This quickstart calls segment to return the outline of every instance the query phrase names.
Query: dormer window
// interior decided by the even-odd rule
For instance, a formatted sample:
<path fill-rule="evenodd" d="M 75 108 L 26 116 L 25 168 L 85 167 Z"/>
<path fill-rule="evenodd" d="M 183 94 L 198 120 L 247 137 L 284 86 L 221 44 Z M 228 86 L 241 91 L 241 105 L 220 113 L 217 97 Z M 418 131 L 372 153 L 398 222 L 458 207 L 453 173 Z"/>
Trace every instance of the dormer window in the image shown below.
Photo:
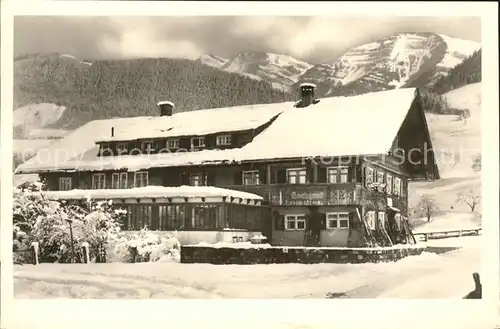
<path fill-rule="evenodd" d="M 166 145 L 169 150 L 179 149 L 179 139 L 168 139 Z"/>
<path fill-rule="evenodd" d="M 155 149 L 154 146 L 153 141 L 143 141 L 141 145 L 141 149 L 147 153 L 151 153 L 156 150 Z"/>
<path fill-rule="evenodd" d="M 109 143 L 104 143 L 102 144 L 101 145 L 101 149 L 100 151 L 101 155 L 106 156 L 111 155 L 111 151 Z"/>
<path fill-rule="evenodd" d="M 192 138 L 191 139 L 191 148 L 193 149 L 205 147 L 205 138 L 203 137 L 194 137 Z"/>
<path fill-rule="evenodd" d="M 231 135 L 220 135 L 218 136 L 217 137 L 217 145 L 220 146 L 226 146 L 231 145 Z"/>
<path fill-rule="evenodd" d="M 128 145 L 129 144 L 121 142 L 123 143 L 117 143 L 117 151 L 118 155 L 125 154 L 128 152 Z"/>

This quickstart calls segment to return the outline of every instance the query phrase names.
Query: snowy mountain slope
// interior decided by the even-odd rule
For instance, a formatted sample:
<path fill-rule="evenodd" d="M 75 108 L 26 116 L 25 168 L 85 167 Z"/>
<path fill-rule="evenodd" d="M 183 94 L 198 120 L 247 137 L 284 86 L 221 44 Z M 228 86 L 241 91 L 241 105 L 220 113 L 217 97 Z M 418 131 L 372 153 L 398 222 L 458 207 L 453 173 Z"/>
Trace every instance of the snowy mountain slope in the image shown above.
<path fill-rule="evenodd" d="M 13 114 L 14 138 L 25 138 L 29 139 L 44 138 L 60 138 L 66 134 L 66 131 L 58 129 L 52 129 L 44 130 L 45 127 L 55 123 L 61 118 L 66 109 L 66 107 L 50 103 L 42 103 L 38 104 L 32 104 L 24 106 L 15 110 Z"/>
<path fill-rule="evenodd" d="M 469 208 L 462 204 L 455 204 L 458 193 L 468 191 L 472 189 L 478 190 L 481 186 L 481 171 L 472 169 L 474 158 L 481 154 L 481 83 L 475 83 L 457 89 L 444 94 L 451 106 L 457 108 L 466 108 L 470 110 L 471 116 L 465 121 L 458 121 L 455 115 L 426 114 L 434 150 L 437 158 L 441 179 L 434 182 L 425 182 L 411 183 L 409 197 L 410 207 L 414 207 L 424 193 L 434 196 L 440 209 L 446 212 L 461 213 L 468 221 L 472 215 Z M 458 221 L 451 225 L 458 225 Z M 442 215 L 447 219 L 446 213 Z M 480 204 L 477 211 L 481 210 Z"/>
<path fill-rule="evenodd" d="M 197 61 L 207 65 L 220 68 L 225 71 L 230 72 L 237 73 L 260 80 L 261 79 L 271 82 L 276 89 L 289 90 L 290 86 L 297 82 L 301 75 L 313 66 L 306 62 L 287 55 L 261 52 L 243 52 L 227 60 L 225 60 L 217 56 L 209 55 L 203 55 Z"/>
<path fill-rule="evenodd" d="M 221 68 L 226 64 L 228 60 L 224 58 L 217 56 L 209 54 L 205 54 L 201 56 L 195 61 L 213 67 L 217 68 Z"/>
<path fill-rule="evenodd" d="M 442 61 L 437 64 L 438 67 L 443 67 L 449 69 L 453 68 L 460 63 L 466 58 L 481 48 L 481 44 L 473 41 L 454 38 L 449 37 L 445 35 L 439 34 L 440 37 L 444 40 L 447 45 L 447 49 Z"/>
<path fill-rule="evenodd" d="M 465 59 L 481 48 L 480 43 L 450 37 L 443 34 L 430 33 L 399 33 L 365 44 L 351 48 L 333 63 L 325 63 L 313 65 L 290 56 L 261 52 L 244 52 L 228 60 L 212 55 L 203 55 L 197 61 L 210 66 L 220 68 L 226 71 L 239 73 L 251 77 L 258 77 L 286 90 L 294 90 L 300 82 L 314 82 L 318 87 L 318 96 L 350 95 L 402 87 L 420 87 L 431 84 Z"/>
<path fill-rule="evenodd" d="M 299 82 L 307 81 L 315 83 L 322 87 L 319 92 L 322 96 L 321 89 L 326 90 L 326 96 L 354 94 L 390 89 L 407 86 L 416 86 L 420 87 L 433 81 L 461 62 L 480 48 L 480 44 L 472 41 L 457 39 L 434 33 L 400 33 L 373 42 L 352 48 L 332 64 L 315 65 L 307 71 L 299 78 Z"/>

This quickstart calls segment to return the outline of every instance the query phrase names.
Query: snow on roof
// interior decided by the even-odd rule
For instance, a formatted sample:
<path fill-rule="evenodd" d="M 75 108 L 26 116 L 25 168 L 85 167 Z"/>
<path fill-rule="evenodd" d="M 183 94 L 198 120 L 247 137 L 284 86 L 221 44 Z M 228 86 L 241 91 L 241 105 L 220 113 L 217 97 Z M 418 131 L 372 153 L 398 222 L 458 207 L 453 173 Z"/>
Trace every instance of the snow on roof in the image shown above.
<path fill-rule="evenodd" d="M 247 106 L 213 110 L 190 112 L 197 117 L 203 117 L 206 121 L 214 111 L 220 111 L 226 116 L 238 117 L 243 112 L 242 117 L 263 123 L 268 121 L 271 114 L 281 113 L 275 121 L 248 144 L 238 149 L 214 150 L 204 150 L 193 152 L 97 157 L 98 149 L 91 140 L 96 132 L 107 131 L 112 125 L 117 129 L 140 131 L 139 126 L 149 124 L 150 117 L 145 117 L 95 121 L 87 124 L 62 140 L 54 143 L 47 150 L 49 161 L 38 155 L 17 167 L 17 173 L 28 173 L 59 170 L 77 170 L 86 171 L 123 169 L 131 171 L 156 167 L 230 163 L 234 162 L 283 158 L 385 154 L 389 149 L 403 122 L 414 99 L 415 88 L 391 90 L 348 97 L 332 97 L 322 99 L 320 103 L 304 108 L 295 108 L 292 102 L 254 106 Z M 209 131 L 213 132 L 214 127 L 196 132 L 201 135 Z M 224 116 L 216 115 L 217 120 L 224 120 Z M 246 124 L 243 119 L 238 123 L 241 127 Z M 183 113 L 179 113 L 169 118 L 180 117 Z M 70 151 L 75 155 L 70 157 L 66 156 Z M 257 116 L 262 113 L 263 119 Z M 368 132 L 374 132 L 364 136 Z"/>
<path fill-rule="evenodd" d="M 389 150 L 407 114 L 414 99 L 415 93 L 415 88 L 409 88 L 370 93 L 349 97 L 334 97 L 322 99 L 320 103 L 306 108 L 292 108 L 282 113 L 277 120 L 263 132 L 255 137 L 252 142 L 243 147 L 235 157 L 241 160 L 254 160 L 259 159 L 316 156 L 338 156 L 384 154 Z"/>
<path fill-rule="evenodd" d="M 158 106 L 163 105 L 172 105 L 170 106 L 174 107 L 174 103 L 170 101 L 161 101 L 157 103 Z"/>
<path fill-rule="evenodd" d="M 239 198 L 247 200 L 264 200 L 261 196 L 249 193 L 227 189 L 209 186 L 185 186 L 175 187 L 153 186 L 142 187 L 126 189 L 93 189 L 81 190 L 77 189 L 66 191 L 47 191 L 42 193 L 49 199 L 106 199 L 147 198 L 174 198 L 179 197 L 183 198 L 216 197 L 228 197 Z"/>
<path fill-rule="evenodd" d="M 125 141 L 135 140 L 196 135 L 203 135 L 221 132 L 227 132 L 254 129 L 270 121 L 273 117 L 281 112 L 286 103 L 279 104 L 264 104 L 222 108 L 182 112 L 176 113 L 171 116 L 162 116 L 136 117 L 137 121 L 130 121 L 131 124 L 124 127 L 115 127 L 114 136 L 112 138 L 110 133 L 103 137 L 95 139 L 96 142 Z"/>
<path fill-rule="evenodd" d="M 311 87 L 316 88 L 316 85 L 312 83 L 303 83 L 299 86 L 302 87 Z"/>

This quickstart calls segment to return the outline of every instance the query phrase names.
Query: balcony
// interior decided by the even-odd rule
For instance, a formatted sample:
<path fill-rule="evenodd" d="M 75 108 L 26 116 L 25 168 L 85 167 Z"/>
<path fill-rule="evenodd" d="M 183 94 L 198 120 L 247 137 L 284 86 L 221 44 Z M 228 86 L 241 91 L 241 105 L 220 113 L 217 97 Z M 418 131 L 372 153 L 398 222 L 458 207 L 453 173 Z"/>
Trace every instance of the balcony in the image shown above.
<path fill-rule="evenodd" d="M 232 185 L 222 186 L 225 188 L 256 194 L 261 196 L 270 203 L 269 205 L 277 206 L 300 205 L 347 205 L 360 204 L 361 198 L 361 184 L 353 183 L 340 183 L 336 184 L 320 183 L 312 183 L 308 184 L 281 184 L 259 185 Z"/>

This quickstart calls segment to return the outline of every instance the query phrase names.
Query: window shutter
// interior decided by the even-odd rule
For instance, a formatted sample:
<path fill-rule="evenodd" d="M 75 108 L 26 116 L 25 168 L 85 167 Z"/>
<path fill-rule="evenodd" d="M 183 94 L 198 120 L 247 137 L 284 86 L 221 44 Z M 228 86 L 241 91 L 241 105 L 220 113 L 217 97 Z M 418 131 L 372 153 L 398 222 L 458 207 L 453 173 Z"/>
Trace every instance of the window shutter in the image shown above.
<path fill-rule="evenodd" d="M 325 213 L 320 213 L 321 217 L 321 226 L 325 229 L 327 228 L 327 224 L 326 215 Z"/>
<path fill-rule="evenodd" d="M 208 172 L 207 174 L 206 172 L 207 184 L 205 185 L 210 186 L 215 186 L 216 184 L 216 174 L 212 172 Z"/>
<path fill-rule="evenodd" d="M 217 148 L 216 135 L 211 134 L 213 135 L 209 135 L 205 136 L 205 147 L 208 148 Z"/>
<path fill-rule="evenodd" d="M 314 169 L 312 165 L 308 167 L 307 166 L 306 173 L 307 171 L 306 178 L 306 182 L 310 183 L 314 182 Z"/>
<path fill-rule="evenodd" d="M 356 165 L 355 167 L 356 177 L 356 181 L 357 183 L 361 183 L 362 181 L 362 169 L 360 165 Z"/>
<path fill-rule="evenodd" d="M 353 178 L 355 171 L 354 173 L 354 168 L 351 166 L 349 166 L 348 169 L 347 181 L 349 182 L 353 182 Z"/>
<path fill-rule="evenodd" d="M 327 181 L 327 168 L 323 167 L 318 167 L 318 182 L 321 183 L 326 183 Z"/>
<path fill-rule="evenodd" d="M 190 138 L 188 137 L 184 137 L 179 139 L 179 147 L 180 149 L 189 150 L 191 145 L 190 144 Z"/>
<path fill-rule="evenodd" d="M 286 170 L 284 169 L 280 169 L 279 171 L 278 169 L 277 176 L 277 183 L 286 183 Z"/>
<path fill-rule="evenodd" d="M 349 212 L 348 219 L 349 217 L 349 228 L 354 228 L 356 227 L 355 220 L 355 213 L 353 212 Z"/>
<path fill-rule="evenodd" d="M 274 218 L 275 218 L 275 230 L 282 231 L 286 230 L 285 229 L 285 216 L 278 213 Z"/>
<path fill-rule="evenodd" d="M 234 174 L 234 184 L 237 185 L 243 185 L 242 176 L 242 171 L 236 171 Z"/>
<path fill-rule="evenodd" d="M 155 150 L 155 152 L 159 152 L 159 151 L 164 149 L 166 144 L 165 140 L 158 139 L 158 140 L 153 141 L 153 146 Z"/>
<path fill-rule="evenodd" d="M 184 171 L 181 175 L 181 184 L 184 185 L 189 185 L 189 173 L 185 172 Z"/>
<path fill-rule="evenodd" d="M 239 135 L 235 134 L 231 134 L 231 146 L 236 147 L 239 145 Z"/>
<path fill-rule="evenodd" d="M 259 180 L 260 184 L 266 184 L 267 172 L 264 168 L 260 168 L 259 171 Z"/>

